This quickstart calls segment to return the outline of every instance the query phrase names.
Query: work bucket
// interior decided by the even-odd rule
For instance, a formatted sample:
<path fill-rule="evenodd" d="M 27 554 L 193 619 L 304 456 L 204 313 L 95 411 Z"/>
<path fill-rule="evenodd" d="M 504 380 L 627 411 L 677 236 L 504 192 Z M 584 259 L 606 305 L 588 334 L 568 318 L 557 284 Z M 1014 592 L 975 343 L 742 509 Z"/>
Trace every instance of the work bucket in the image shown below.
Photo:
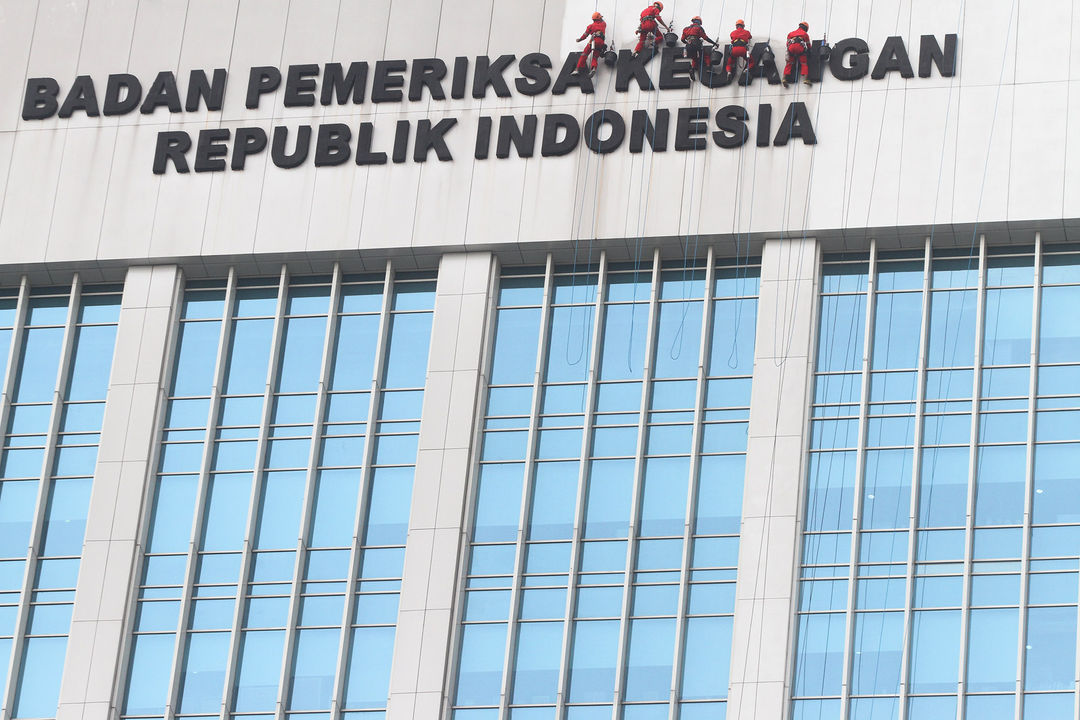
<path fill-rule="evenodd" d="M 664 34 L 664 42 L 667 47 L 675 47 L 678 41 L 678 37 L 675 33 L 669 32 Z"/>
<path fill-rule="evenodd" d="M 614 67 L 617 61 L 618 55 L 615 50 L 610 49 L 604 53 L 603 58 L 606 65 L 610 67 Z"/>

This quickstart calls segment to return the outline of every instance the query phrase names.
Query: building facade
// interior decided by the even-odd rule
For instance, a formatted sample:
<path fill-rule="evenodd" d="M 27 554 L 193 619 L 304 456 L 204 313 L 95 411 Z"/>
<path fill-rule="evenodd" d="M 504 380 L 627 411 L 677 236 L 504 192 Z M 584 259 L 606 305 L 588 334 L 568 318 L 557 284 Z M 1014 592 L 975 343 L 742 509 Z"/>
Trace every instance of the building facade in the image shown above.
<path fill-rule="evenodd" d="M 0 0 L 0 720 L 1046 720 L 1080 717 L 1080 252 L 1080 14 L 1068 3 L 1009 0 L 769 1 L 671 0 L 663 12 L 680 29 L 695 14 L 723 41 L 740 16 L 756 36 L 754 72 L 728 73 L 718 56 L 694 73 L 679 49 L 633 57 L 640 7 L 604 0 Z M 595 10 L 605 14 L 611 59 L 592 77 L 575 73 L 579 36 Z M 809 86 L 781 84 L 787 35 L 803 19 L 811 26 Z"/>

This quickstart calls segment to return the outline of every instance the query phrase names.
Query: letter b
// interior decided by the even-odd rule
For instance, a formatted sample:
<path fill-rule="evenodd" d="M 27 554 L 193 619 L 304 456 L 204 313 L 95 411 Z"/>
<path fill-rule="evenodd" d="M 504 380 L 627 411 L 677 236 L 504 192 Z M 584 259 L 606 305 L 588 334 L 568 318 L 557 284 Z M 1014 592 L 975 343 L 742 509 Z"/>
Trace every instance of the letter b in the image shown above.
<path fill-rule="evenodd" d="M 33 120 L 46 119 L 54 115 L 58 109 L 57 97 L 59 92 L 59 86 L 56 80 L 50 77 L 28 78 L 22 114 L 22 119 L 27 120 Z"/>

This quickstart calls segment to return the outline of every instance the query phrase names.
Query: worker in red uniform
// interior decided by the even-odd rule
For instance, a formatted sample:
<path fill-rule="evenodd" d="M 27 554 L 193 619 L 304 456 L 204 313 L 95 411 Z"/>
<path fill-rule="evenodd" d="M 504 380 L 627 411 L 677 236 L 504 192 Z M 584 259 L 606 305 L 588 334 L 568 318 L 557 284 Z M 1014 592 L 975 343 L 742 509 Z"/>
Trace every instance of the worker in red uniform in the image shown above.
<path fill-rule="evenodd" d="M 587 27 L 584 33 L 577 39 L 577 43 L 589 38 L 588 43 L 581 53 L 575 70 L 579 73 L 584 73 L 591 53 L 591 71 L 596 72 L 599 59 L 606 50 L 606 24 L 600 12 L 593 12 L 592 21 Z"/>
<path fill-rule="evenodd" d="M 805 21 L 800 23 L 797 29 L 787 35 L 787 60 L 783 76 L 783 84 L 785 88 L 796 79 L 795 67 L 797 63 L 804 82 L 808 87 L 811 83 L 808 76 L 808 55 L 812 44 L 808 34 L 809 26 Z"/>
<path fill-rule="evenodd" d="M 702 20 L 700 16 L 694 16 L 690 25 L 682 30 L 681 41 L 686 45 L 686 52 L 691 61 L 691 79 L 695 79 L 695 74 L 700 71 L 702 57 L 704 56 L 706 64 L 710 64 L 710 57 L 704 53 L 704 43 L 707 42 L 715 46 L 716 42 L 707 35 L 702 26 Z"/>
<path fill-rule="evenodd" d="M 730 75 L 737 58 L 741 58 L 746 64 L 748 69 L 753 69 L 755 64 L 750 52 L 750 43 L 752 36 L 750 32 L 746 30 L 744 20 L 740 19 L 736 21 L 736 29 L 730 33 L 731 45 L 731 51 L 728 57 L 726 65 L 726 70 Z"/>
<path fill-rule="evenodd" d="M 655 49 L 659 49 L 663 41 L 663 37 L 658 28 L 663 27 L 666 31 L 670 31 L 670 27 L 664 21 L 660 15 L 663 9 L 663 3 L 658 0 L 642 11 L 638 30 L 639 40 L 633 53 L 635 57 L 639 55 L 649 41 L 653 40 Z"/>

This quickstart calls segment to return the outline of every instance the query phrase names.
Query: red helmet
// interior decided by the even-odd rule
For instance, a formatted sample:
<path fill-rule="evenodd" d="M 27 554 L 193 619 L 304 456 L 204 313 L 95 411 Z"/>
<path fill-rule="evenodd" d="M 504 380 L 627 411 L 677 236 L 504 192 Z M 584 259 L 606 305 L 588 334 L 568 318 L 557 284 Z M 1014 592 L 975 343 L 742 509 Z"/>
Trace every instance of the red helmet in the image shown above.
<path fill-rule="evenodd" d="M 661 11 L 665 8 L 664 7 L 663 3 L 658 0 L 652 4 L 659 10 Z"/>
<path fill-rule="evenodd" d="M 745 23 L 743 19 L 738 19 L 736 22 L 736 27 L 737 27 L 741 28 L 745 26 Z"/>
<path fill-rule="evenodd" d="M 691 22 L 694 24 L 700 25 L 702 24 L 702 20 L 700 16 L 694 16 Z"/>
<path fill-rule="evenodd" d="M 804 21 L 799 23 L 799 27 L 803 29 L 804 31 L 808 31 L 809 29 L 809 24 Z"/>
<path fill-rule="evenodd" d="M 601 20 L 603 17 L 601 13 L 599 12 L 594 12 L 592 15 L 592 20 L 597 21 Z"/>

